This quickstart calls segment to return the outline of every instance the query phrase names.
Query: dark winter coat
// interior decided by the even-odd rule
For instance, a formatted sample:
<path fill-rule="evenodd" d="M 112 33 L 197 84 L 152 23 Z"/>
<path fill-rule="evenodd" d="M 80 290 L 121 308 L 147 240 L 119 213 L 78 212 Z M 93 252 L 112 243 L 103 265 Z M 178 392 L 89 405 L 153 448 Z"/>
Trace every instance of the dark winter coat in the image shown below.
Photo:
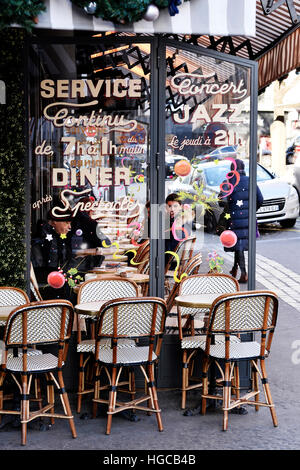
<path fill-rule="evenodd" d="M 229 225 L 228 229 L 234 231 L 237 236 L 237 243 L 231 248 L 224 248 L 225 251 L 244 251 L 248 250 L 249 228 L 249 177 L 245 175 L 244 171 L 240 171 L 240 180 L 237 186 L 235 186 L 231 195 L 227 196 L 228 210 L 230 214 Z M 263 197 L 258 185 L 257 187 L 257 210 L 263 204 Z M 233 178 L 229 181 L 234 185 Z"/>
<path fill-rule="evenodd" d="M 39 235 L 32 240 L 31 255 L 31 259 L 35 274 L 41 290 L 41 294 L 44 300 L 59 298 L 64 298 L 73 301 L 72 292 L 67 283 L 60 289 L 55 289 L 47 284 L 47 278 L 50 272 L 56 271 L 60 268 L 66 273 L 69 269 L 77 266 L 78 262 L 72 252 L 72 235 L 69 231 L 65 238 L 61 238 L 60 236 L 50 224 L 44 223 L 40 228 Z"/>

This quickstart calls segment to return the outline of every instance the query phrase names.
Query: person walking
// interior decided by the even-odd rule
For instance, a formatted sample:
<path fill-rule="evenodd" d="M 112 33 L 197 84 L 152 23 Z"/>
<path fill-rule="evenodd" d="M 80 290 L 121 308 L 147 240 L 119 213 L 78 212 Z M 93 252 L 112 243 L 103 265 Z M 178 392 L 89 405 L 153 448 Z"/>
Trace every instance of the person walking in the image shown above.
<path fill-rule="evenodd" d="M 231 172 L 235 171 L 238 172 L 240 178 L 238 184 L 235 186 L 236 178 L 235 174 L 230 180 L 225 180 L 221 186 L 222 188 L 230 183 L 233 185 L 233 192 L 225 198 L 226 189 L 218 194 L 220 199 L 219 205 L 224 207 L 227 204 L 228 211 L 230 215 L 228 229 L 233 231 L 237 237 L 237 242 L 233 247 L 229 248 L 224 247 L 224 250 L 234 252 L 234 263 L 230 273 L 233 277 L 237 278 L 238 269 L 239 267 L 241 274 L 239 279 L 239 283 L 246 283 L 248 280 L 248 275 L 246 270 L 245 257 L 244 251 L 248 251 L 249 227 L 249 186 L 250 180 L 248 176 L 246 176 L 244 162 L 237 158 L 234 163 L 231 164 Z M 260 208 L 263 202 L 263 197 L 258 185 L 256 188 L 256 211 Z"/>

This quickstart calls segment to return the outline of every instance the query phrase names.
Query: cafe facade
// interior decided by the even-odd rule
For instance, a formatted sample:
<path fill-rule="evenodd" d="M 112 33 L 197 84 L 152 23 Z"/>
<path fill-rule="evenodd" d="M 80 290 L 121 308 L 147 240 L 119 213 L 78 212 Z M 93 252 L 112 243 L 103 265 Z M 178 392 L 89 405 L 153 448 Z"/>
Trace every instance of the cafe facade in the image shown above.
<path fill-rule="evenodd" d="M 25 181 L 24 193 L 25 207 L 25 267 L 27 288 L 30 292 L 30 271 L 36 267 L 30 250 L 51 209 L 58 220 L 71 212 L 73 219 L 81 212 L 89 213 L 99 224 L 99 247 L 115 248 L 108 269 L 120 268 L 124 254 L 128 256 L 127 267 L 136 267 L 135 258 L 139 247 L 148 239 L 150 248 L 147 295 L 165 297 L 168 293 L 165 287 L 179 283 L 186 276 L 180 269 L 180 259 L 174 250 L 166 249 L 170 235 L 179 243 L 193 237 L 193 254 L 202 253 L 202 264 L 199 272 L 222 271 L 224 247 L 217 232 L 218 222 L 222 209 L 220 199 L 231 194 L 238 181 L 235 160 L 243 160 L 250 178 L 249 211 L 249 248 L 247 252 L 248 288 L 255 289 L 256 200 L 258 61 L 250 54 L 238 54 L 238 50 L 249 48 L 250 38 L 255 36 L 256 11 L 251 2 L 224 2 L 219 11 L 208 2 L 186 2 L 175 18 L 162 11 L 155 22 L 144 20 L 127 26 L 108 22 L 98 18 L 67 1 L 59 2 L 51 0 L 45 12 L 40 15 L 32 34 L 26 36 L 24 43 L 25 123 L 24 129 Z M 166 199 L 171 193 L 178 196 L 188 221 L 188 231 L 185 224 L 170 226 L 170 220 L 166 215 Z M 163 358 L 164 370 L 169 369 L 177 350 L 176 337 L 167 340 Z M 162 373 L 159 386 L 173 386 L 174 373 Z M 76 250 L 89 249 L 81 239 L 81 227 L 76 230 Z M 172 274 L 166 272 L 166 254 L 173 256 Z M 124 239 L 133 245 L 128 251 L 121 250 Z M 229 46 L 235 38 L 242 37 L 240 45 Z M 78 264 L 78 273 L 83 279 L 88 272 L 81 272 Z M 45 285 L 38 283 L 42 297 Z M 220 261 L 212 267 L 210 263 L 212 259 Z M 202 10 L 196 12 L 194 4 Z"/>

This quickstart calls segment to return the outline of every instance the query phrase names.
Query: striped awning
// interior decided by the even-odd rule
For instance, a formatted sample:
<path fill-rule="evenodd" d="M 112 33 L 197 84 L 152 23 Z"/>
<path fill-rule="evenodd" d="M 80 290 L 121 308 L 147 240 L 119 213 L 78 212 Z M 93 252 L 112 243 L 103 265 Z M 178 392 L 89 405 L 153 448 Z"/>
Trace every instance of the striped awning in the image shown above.
<path fill-rule="evenodd" d="M 293 33 L 286 37 L 274 47 L 261 57 L 258 62 L 258 85 L 259 89 L 264 88 L 275 80 L 285 75 L 291 71 L 300 67 L 300 29 L 298 28 Z"/>
<path fill-rule="evenodd" d="M 179 15 L 170 16 L 167 8 L 161 11 L 158 19 L 154 22 L 142 20 L 135 23 L 121 25 L 106 21 L 88 14 L 82 9 L 77 7 L 69 0 L 45 0 L 46 11 L 38 16 L 37 28 L 46 28 L 56 30 L 75 30 L 100 32 L 111 31 L 119 31 L 139 33 L 161 33 L 218 35 L 231 36 L 237 35 L 250 37 L 255 36 L 255 26 L 256 4 L 255 0 L 192 0 L 182 3 L 179 7 Z"/>

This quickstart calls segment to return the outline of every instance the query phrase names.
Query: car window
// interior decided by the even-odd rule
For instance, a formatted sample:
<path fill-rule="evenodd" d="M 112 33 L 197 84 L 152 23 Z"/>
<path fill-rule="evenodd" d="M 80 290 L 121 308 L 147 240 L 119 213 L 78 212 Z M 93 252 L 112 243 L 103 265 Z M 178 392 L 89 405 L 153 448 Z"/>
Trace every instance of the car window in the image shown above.
<path fill-rule="evenodd" d="M 206 168 L 204 171 L 206 182 L 207 185 L 212 186 L 220 186 L 220 184 L 224 181 L 229 170 L 229 166 L 221 166 L 217 165 L 214 167 Z"/>
<path fill-rule="evenodd" d="M 265 169 L 260 165 L 258 163 L 257 168 L 257 180 L 258 182 L 272 180 L 273 178 L 273 176 Z M 245 167 L 245 171 L 247 176 L 249 176 L 249 164 L 250 163 L 246 162 Z"/>
<path fill-rule="evenodd" d="M 225 146 L 224 148 L 223 146 L 221 152 L 224 153 L 236 153 L 236 148 L 232 146 Z"/>
<path fill-rule="evenodd" d="M 226 175 L 230 170 L 231 162 L 230 164 L 229 160 L 227 165 L 223 160 L 222 165 L 218 164 L 219 165 L 209 167 L 204 169 L 206 184 L 210 186 L 219 186 L 226 179 Z M 273 179 L 273 176 L 265 169 L 259 164 L 257 166 L 257 181 L 259 182 L 271 180 Z M 245 172 L 248 177 L 249 175 L 249 163 L 245 161 Z"/>

